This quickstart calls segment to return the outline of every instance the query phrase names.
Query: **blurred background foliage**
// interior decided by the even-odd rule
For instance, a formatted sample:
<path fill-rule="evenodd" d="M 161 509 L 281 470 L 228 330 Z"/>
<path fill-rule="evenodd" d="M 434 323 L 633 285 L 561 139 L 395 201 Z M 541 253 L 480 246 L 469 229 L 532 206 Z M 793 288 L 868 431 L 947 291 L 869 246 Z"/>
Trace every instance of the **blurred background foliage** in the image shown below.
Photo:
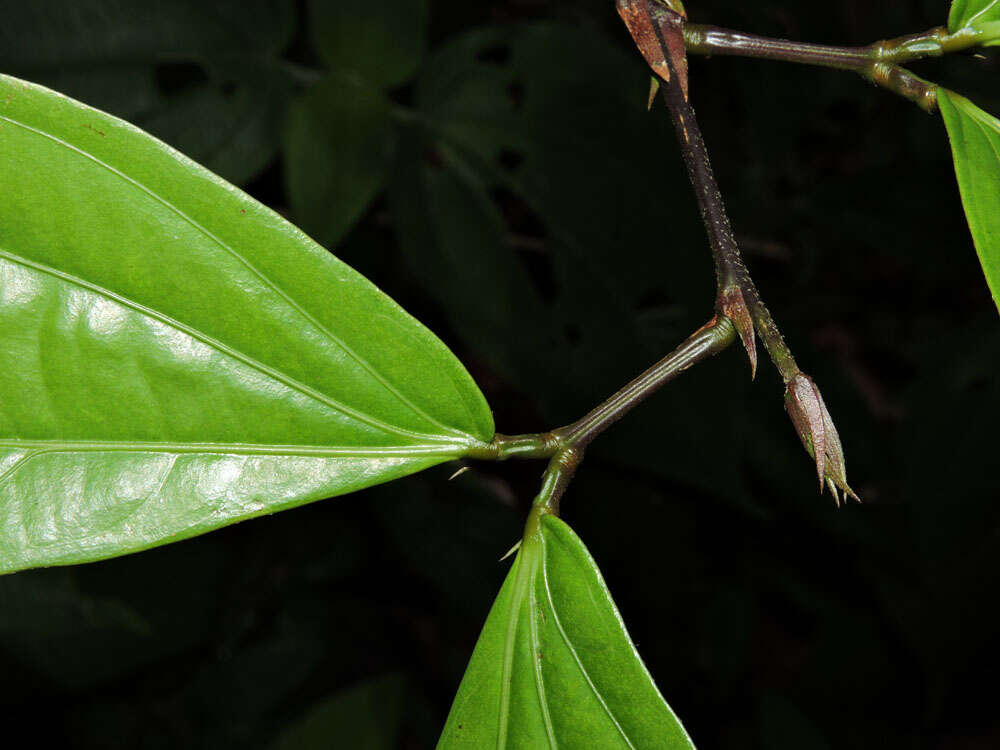
<path fill-rule="evenodd" d="M 735 226 L 756 277 L 803 368 L 816 378 L 839 425 L 854 485 L 867 503 L 839 510 L 816 494 L 814 472 L 783 412 L 781 382 L 768 368 L 751 384 L 744 356 L 734 349 L 674 383 L 596 443 L 564 502 L 564 516 L 588 543 L 658 684 L 702 748 L 996 748 L 1000 743 L 996 705 L 1000 511 L 995 443 L 1000 403 L 1000 324 L 967 235 L 941 121 L 844 73 L 724 58 L 692 60 L 692 92 Z M 468 366 L 488 396 L 501 432 L 534 431 L 570 422 L 671 348 L 712 314 L 713 280 L 708 250 L 664 110 L 644 111 L 649 77 L 608 0 L 334 0 L 296 3 L 265 0 L 35 0 L 2 3 L 0 67 L 132 120 L 290 217 L 436 331 Z M 454 466 L 136 556 L 74 569 L 43 570 L 0 579 L 0 711 L 9 727 L 28 726 L 35 740 L 69 748 L 427 748 L 433 745 L 507 563 L 496 562 L 517 538 L 541 465 L 483 465 L 449 483 Z M 939 25 L 947 18 L 947 0 L 689 1 L 691 19 L 759 33 L 836 44 L 859 44 Z M 925 62 L 917 72 L 958 88 L 999 115 L 998 54 Z"/>

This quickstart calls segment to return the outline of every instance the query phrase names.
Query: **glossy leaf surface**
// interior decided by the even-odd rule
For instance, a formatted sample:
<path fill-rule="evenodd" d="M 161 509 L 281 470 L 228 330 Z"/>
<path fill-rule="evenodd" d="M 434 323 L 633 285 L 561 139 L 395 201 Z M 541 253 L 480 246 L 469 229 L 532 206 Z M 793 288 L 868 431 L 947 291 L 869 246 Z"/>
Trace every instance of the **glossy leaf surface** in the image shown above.
<path fill-rule="evenodd" d="M 957 177 L 968 222 L 979 257 L 994 300 L 1000 307 L 1000 120 L 988 114 L 960 95 L 941 89 L 939 96 L 939 106 L 947 128 L 952 147 Z"/>
<path fill-rule="evenodd" d="M 555 516 L 543 516 L 536 530 L 527 534 L 512 568 L 489 615 L 461 685 L 437 750 L 475 749 L 554 748 L 589 750 L 596 748 L 693 749 L 691 740 L 660 694 L 633 645 L 594 560 L 574 532 Z"/>
<path fill-rule="evenodd" d="M 992 46 L 1000 44 L 1000 0 L 953 0 L 948 21 L 948 29 L 951 34 L 967 30 L 980 33 L 983 38 L 979 43 L 983 46 Z"/>
<path fill-rule="evenodd" d="M 0 76 L 0 373 L 0 571 L 101 559 L 188 537 L 243 519 L 383 482 L 452 458 L 492 435 L 492 415 L 472 380 L 443 344 L 375 287 L 273 212 L 160 142 L 122 121 L 25 81 Z"/>

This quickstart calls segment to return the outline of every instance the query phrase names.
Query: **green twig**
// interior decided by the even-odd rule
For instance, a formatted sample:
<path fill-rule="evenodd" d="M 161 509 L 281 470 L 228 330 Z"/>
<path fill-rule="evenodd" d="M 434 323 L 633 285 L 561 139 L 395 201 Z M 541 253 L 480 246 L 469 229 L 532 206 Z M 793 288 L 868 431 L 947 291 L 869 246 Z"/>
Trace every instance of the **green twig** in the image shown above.
<path fill-rule="evenodd" d="M 466 457 L 479 460 L 503 461 L 512 458 L 535 459 L 560 459 L 560 455 L 569 452 L 580 453 L 601 433 L 661 387 L 694 365 L 719 353 L 732 343 L 736 335 L 732 323 L 726 318 L 716 317 L 693 334 L 677 348 L 577 421 L 550 432 L 510 436 L 497 433 L 490 442 L 472 449 Z"/>
<path fill-rule="evenodd" d="M 584 451 L 595 438 L 666 383 L 696 364 L 722 351 L 736 339 L 736 333 L 732 323 L 726 318 L 717 317 L 693 334 L 675 350 L 576 422 L 551 432 L 512 436 L 497 434 L 489 443 L 472 450 L 467 456 L 474 459 L 500 461 L 512 458 L 550 459 L 543 476 L 542 487 L 534 502 L 533 518 L 546 513 L 558 514 L 559 502 L 584 455 Z"/>
<path fill-rule="evenodd" d="M 581 419 L 553 432 L 562 445 L 579 449 L 585 449 L 594 438 L 666 383 L 699 362 L 703 361 L 722 351 L 735 340 L 736 332 L 731 322 L 726 318 L 717 317 L 693 334 L 668 356 L 646 371 Z"/>
<path fill-rule="evenodd" d="M 474 448 L 466 455 L 470 458 L 478 460 L 503 461 L 513 458 L 532 459 L 547 459 L 552 457 L 562 446 L 552 432 L 511 436 L 497 433 L 489 443 Z"/>

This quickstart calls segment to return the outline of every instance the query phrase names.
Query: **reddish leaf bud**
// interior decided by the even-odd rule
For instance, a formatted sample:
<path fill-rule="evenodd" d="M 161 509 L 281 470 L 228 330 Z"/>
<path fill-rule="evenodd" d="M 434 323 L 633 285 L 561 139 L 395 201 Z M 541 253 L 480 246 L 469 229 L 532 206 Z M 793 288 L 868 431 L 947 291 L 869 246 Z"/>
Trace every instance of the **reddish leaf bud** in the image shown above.
<path fill-rule="evenodd" d="M 655 74 L 665 81 L 670 82 L 671 74 L 666 59 L 668 54 L 686 98 L 688 90 L 687 60 L 682 27 L 686 15 L 682 4 L 676 0 L 617 0 L 618 13 L 625 23 L 639 50 Z"/>
<path fill-rule="evenodd" d="M 821 493 L 825 485 L 829 488 L 839 506 L 840 500 L 838 489 L 848 496 L 861 501 L 846 482 L 846 466 L 839 436 L 819 391 L 812 379 L 802 373 L 798 373 L 787 384 L 785 398 L 786 409 L 806 450 L 815 459 Z"/>

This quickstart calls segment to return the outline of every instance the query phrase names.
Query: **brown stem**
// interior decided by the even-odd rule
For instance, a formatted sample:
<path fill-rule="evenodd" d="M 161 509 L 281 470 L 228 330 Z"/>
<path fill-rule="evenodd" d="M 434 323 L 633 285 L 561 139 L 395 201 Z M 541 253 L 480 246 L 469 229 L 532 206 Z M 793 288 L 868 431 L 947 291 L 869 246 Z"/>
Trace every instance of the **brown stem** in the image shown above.
<path fill-rule="evenodd" d="M 860 47 L 839 47 L 763 37 L 706 25 L 683 23 L 683 37 L 687 51 L 694 54 L 739 56 L 805 64 L 851 71 L 915 103 L 927 112 L 935 112 L 937 107 L 937 86 L 922 79 L 901 67 L 901 63 L 965 49 L 975 44 L 976 35 L 967 33 L 949 35 L 943 28 Z"/>
<path fill-rule="evenodd" d="M 669 55 L 664 54 L 664 60 L 669 72 L 661 87 L 662 94 L 671 115 L 684 161 L 693 187 L 707 233 L 715 262 L 718 290 L 717 310 L 722 314 L 729 314 L 724 303 L 738 290 L 748 310 L 756 331 L 773 361 L 786 383 L 799 372 L 799 368 L 750 276 L 738 247 L 713 171 L 710 158 L 693 108 Z M 660 23 L 653 23 L 663 51 L 668 49 Z M 656 11 L 657 6 L 650 6 L 653 18 L 668 11 Z"/>

